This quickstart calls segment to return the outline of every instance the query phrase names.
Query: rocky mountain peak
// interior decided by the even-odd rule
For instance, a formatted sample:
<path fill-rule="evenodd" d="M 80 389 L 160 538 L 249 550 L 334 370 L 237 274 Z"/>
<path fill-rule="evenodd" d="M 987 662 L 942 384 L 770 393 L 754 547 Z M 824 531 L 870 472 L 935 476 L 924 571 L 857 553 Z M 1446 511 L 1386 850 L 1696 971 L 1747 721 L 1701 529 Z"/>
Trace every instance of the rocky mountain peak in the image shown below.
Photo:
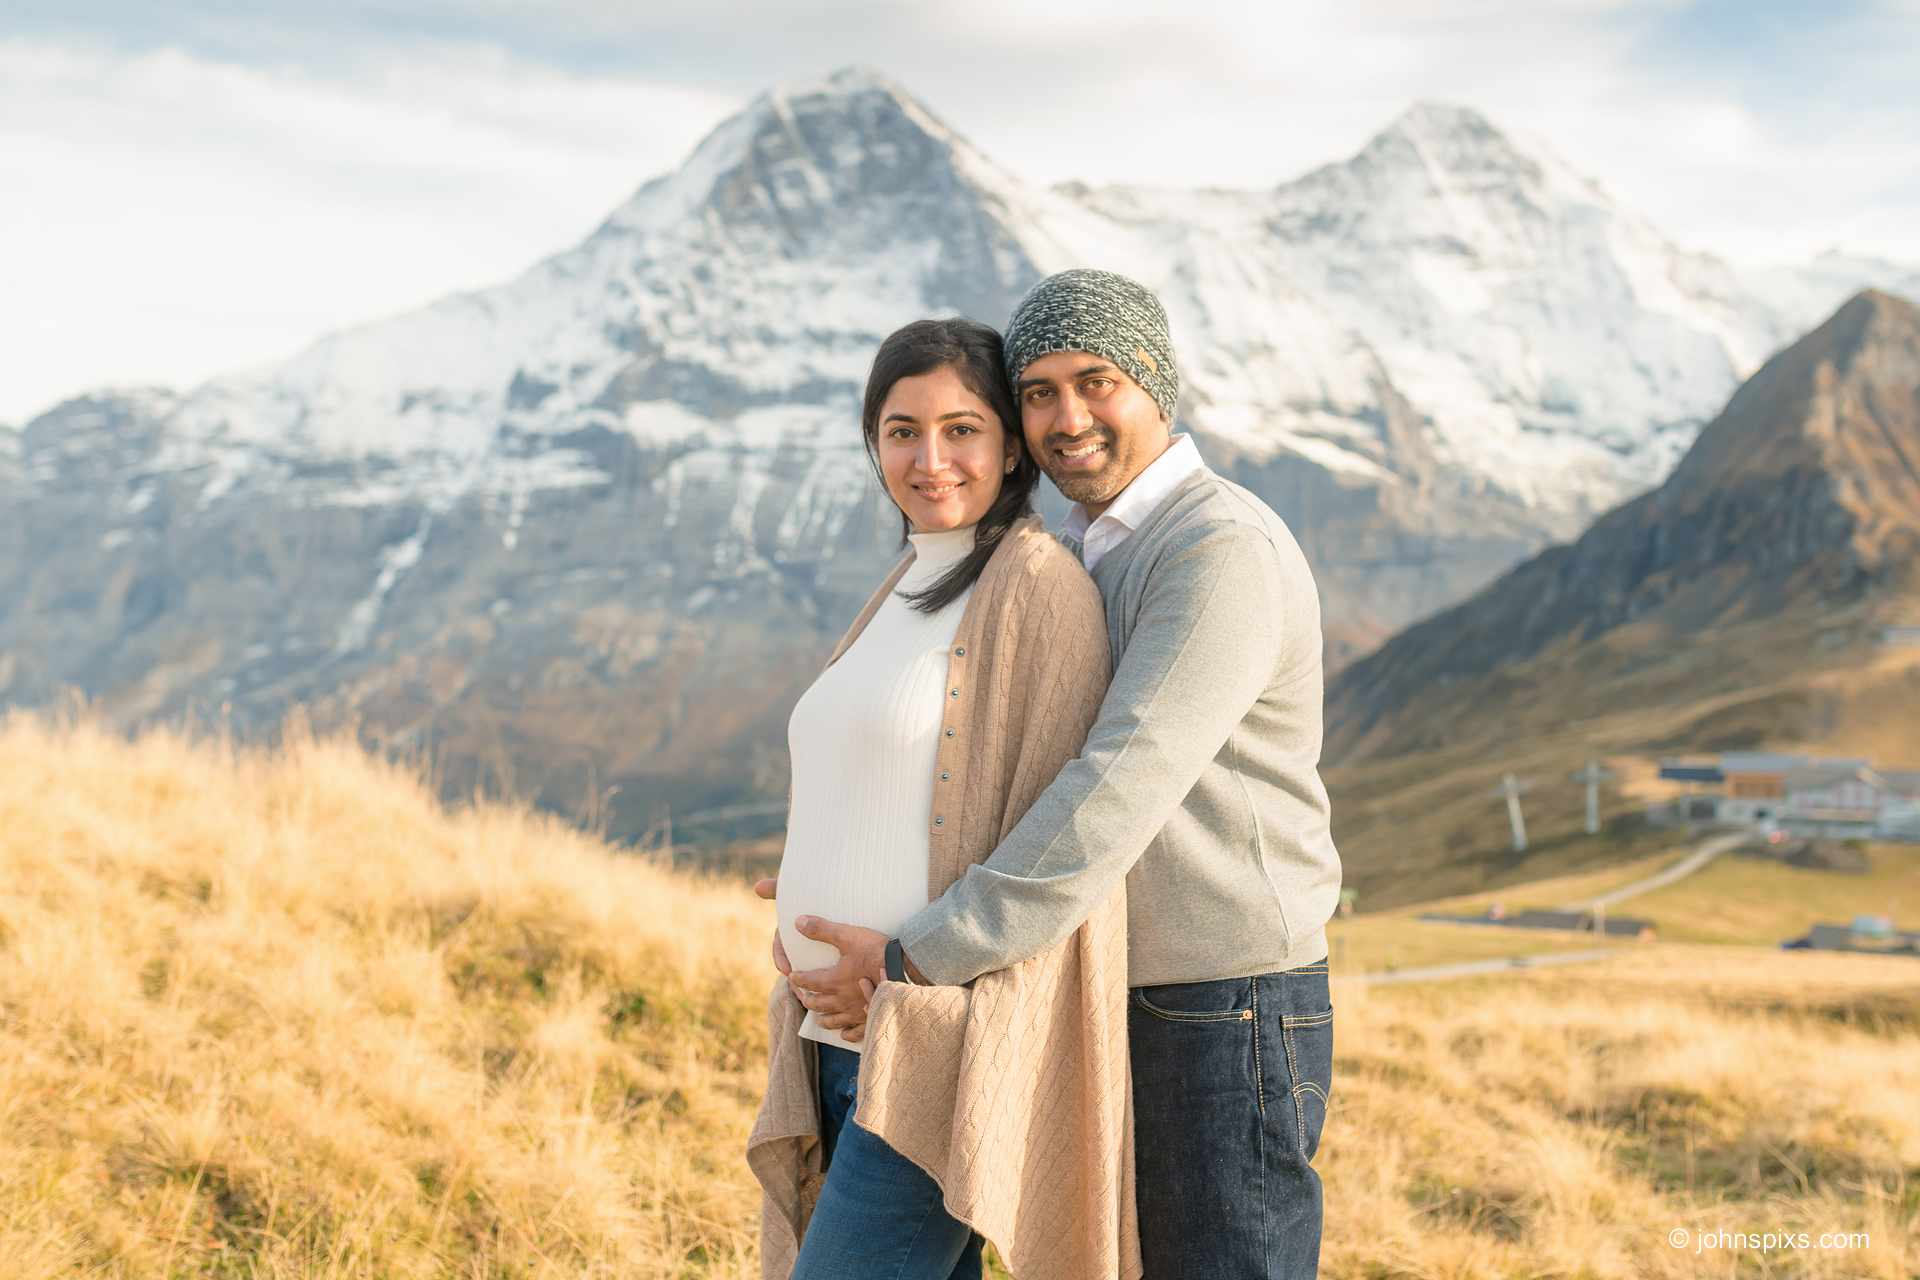
<path fill-rule="evenodd" d="M 1424 243 L 1478 256 L 1506 258 L 1546 238 L 1540 227 L 1554 223 L 1568 206 L 1613 205 L 1597 185 L 1568 166 L 1545 144 L 1509 133 L 1473 108 L 1427 100 L 1411 106 L 1347 160 L 1322 167 L 1277 192 L 1296 223 L 1334 230 L 1365 243 Z"/>
<path fill-rule="evenodd" d="M 1549 548 L 1464 603 L 1410 629 L 1342 674 L 1328 695 L 1341 726 L 1331 735 L 1337 751 L 1406 749 L 1384 729 L 1418 703 L 1429 712 L 1524 664 L 1604 654 L 1629 663 L 1642 648 L 1758 620 L 1840 618 L 1852 606 L 1900 599 L 1920 577 L 1920 307 L 1892 295 L 1869 290 L 1854 297 L 1822 325 L 1768 361 L 1705 429 L 1666 484 L 1605 514 L 1574 544 Z"/>
<path fill-rule="evenodd" d="M 1816 477 L 1854 528 L 1860 551 L 1872 558 L 1890 531 L 1902 528 L 1920 531 L 1920 306 L 1892 294 L 1870 289 L 1857 294 L 1821 326 L 1768 361 L 1734 396 L 1724 413 L 1705 428 L 1667 486 L 1672 504 L 1706 502 L 1712 495 L 1738 489 L 1791 493 L 1805 477 Z"/>
<path fill-rule="evenodd" d="M 768 226 L 793 235 L 828 211 L 889 191 L 937 192 L 951 196 L 965 189 L 1011 188 L 1015 183 L 914 97 L 875 70 L 850 66 L 823 78 L 787 81 L 771 87 L 709 133 L 678 170 L 648 183 L 610 217 L 603 231 L 665 231 L 713 216 L 728 225 Z"/>
<path fill-rule="evenodd" d="M 1372 138 L 1367 149 L 1409 147 L 1425 151 L 1431 159 L 1452 162 L 1472 160 L 1482 163 L 1493 161 L 1518 162 L 1521 151 L 1485 114 L 1465 105 L 1429 100 L 1415 102 Z"/>

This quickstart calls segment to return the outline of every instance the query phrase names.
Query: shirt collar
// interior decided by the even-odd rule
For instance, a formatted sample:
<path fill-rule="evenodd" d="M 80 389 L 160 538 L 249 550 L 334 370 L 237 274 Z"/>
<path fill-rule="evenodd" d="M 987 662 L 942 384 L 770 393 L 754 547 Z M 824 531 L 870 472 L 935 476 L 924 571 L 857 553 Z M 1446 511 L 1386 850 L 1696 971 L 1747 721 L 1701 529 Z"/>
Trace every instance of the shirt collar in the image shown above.
<path fill-rule="evenodd" d="M 1175 489 L 1192 474 L 1206 469 L 1190 434 L 1180 433 L 1172 437 L 1173 444 L 1139 474 L 1114 500 L 1097 520 L 1090 519 L 1084 504 L 1074 503 L 1063 523 L 1063 533 L 1083 542 L 1091 525 L 1110 520 L 1132 532 Z"/>

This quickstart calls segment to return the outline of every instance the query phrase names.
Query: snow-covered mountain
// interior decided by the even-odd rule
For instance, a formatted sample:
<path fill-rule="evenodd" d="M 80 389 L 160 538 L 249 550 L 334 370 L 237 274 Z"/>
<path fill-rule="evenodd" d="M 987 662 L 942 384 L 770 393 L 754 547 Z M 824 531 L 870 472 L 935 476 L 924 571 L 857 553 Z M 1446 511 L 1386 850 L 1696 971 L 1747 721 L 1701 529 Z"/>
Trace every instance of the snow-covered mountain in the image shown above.
<path fill-rule="evenodd" d="M 360 719 L 379 737 L 435 745 L 455 782 L 504 778 L 562 808 L 619 778 L 632 826 L 659 795 L 727 799 L 777 788 L 786 705 L 898 541 L 858 447 L 857 398 L 875 344 L 906 319 L 958 311 L 999 323 L 1032 280 L 1067 265 L 1104 265 L 1142 278 L 1166 299 L 1187 389 L 1181 416 L 1212 462 L 1265 495 L 1299 532 L 1320 576 L 1336 658 L 1464 595 L 1533 550 L 1659 479 L 1741 377 L 1863 283 L 1901 287 L 1893 266 L 1834 260 L 1758 278 L 1678 247 L 1551 154 L 1458 107 L 1415 106 L 1351 158 L 1269 191 L 1036 188 L 1012 178 L 882 76 L 853 71 L 769 92 L 711 134 L 680 169 L 646 183 L 585 240 L 507 282 L 324 338 L 292 359 L 189 390 L 101 393 L 54 408 L 1 447 L 0 620 L 0 699 L 34 703 L 77 683 L 129 719 L 226 702 L 238 718 L 270 724 L 292 700 Z"/>

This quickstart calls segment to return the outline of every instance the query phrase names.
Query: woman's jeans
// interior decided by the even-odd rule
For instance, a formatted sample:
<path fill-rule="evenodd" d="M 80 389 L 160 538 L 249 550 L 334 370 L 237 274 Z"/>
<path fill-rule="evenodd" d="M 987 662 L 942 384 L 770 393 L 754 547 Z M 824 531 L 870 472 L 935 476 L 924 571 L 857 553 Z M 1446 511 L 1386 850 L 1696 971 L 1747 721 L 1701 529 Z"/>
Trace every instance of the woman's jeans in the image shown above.
<path fill-rule="evenodd" d="M 1326 1118 L 1332 1071 L 1333 1019 L 1325 961 L 1297 969 L 1244 978 L 1133 989 L 1129 1009 L 1139 1217 L 1145 1275 L 1153 1280 L 1303 1280 L 1317 1275 L 1322 1219 L 1322 1187 L 1311 1163 Z"/>
<path fill-rule="evenodd" d="M 827 1177 L 791 1274 L 792 1280 L 978 1280 L 982 1272 L 982 1238 L 944 1212 L 939 1187 L 925 1172 L 851 1120 L 856 1107 L 860 1055 L 838 1046 L 819 1045 L 819 1102 Z"/>

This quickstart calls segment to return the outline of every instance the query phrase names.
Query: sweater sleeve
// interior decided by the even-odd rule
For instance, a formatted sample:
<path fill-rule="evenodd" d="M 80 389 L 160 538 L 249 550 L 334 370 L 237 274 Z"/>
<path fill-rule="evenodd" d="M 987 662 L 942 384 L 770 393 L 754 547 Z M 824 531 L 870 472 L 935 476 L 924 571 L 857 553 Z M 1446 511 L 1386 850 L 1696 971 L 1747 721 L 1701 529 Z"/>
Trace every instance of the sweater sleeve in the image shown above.
<path fill-rule="evenodd" d="M 909 920 L 899 933 L 906 953 L 931 981 L 954 985 L 1021 961 L 1065 939 L 1125 877 L 1270 683 L 1278 664 L 1283 608 L 1270 544 L 1262 530 L 1222 523 L 1168 552 L 1150 572 L 1137 620 L 1082 752 L 1065 766 L 986 862 L 973 866 L 941 897 Z"/>

